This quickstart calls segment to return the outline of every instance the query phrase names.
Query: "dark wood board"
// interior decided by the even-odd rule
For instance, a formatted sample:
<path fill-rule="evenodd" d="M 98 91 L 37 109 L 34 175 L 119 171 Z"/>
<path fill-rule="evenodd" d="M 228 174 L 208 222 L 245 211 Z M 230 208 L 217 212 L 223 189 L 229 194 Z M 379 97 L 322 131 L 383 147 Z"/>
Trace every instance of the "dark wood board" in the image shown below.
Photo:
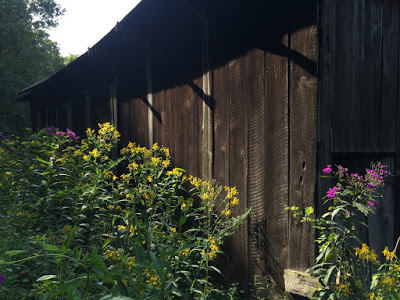
<path fill-rule="evenodd" d="M 396 146 L 396 125 L 395 127 L 397 114 L 397 83 L 396 79 L 398 75 L 399 70 L 398 66 L 399 40 L 399 1 L 393 0 L 383 0 L 383 39 L 382 54 L 383 58 L 382 63 L 382 84 L 381 107 L 381 119 L 379 135 L 380 139 L 380 152 L 395 152 Z"/>
<path fill-rule="evenodd" d="M 288 212 L 284 209 L 288 205 L 289 189 L 289 137 L 288 78 L 288 58 L 265 52 L 265 82 L 264 86 L 265 96 L 265 135 L 266 140 L 265 145 L 265 195 L 266 199 L 264 204 L 265 218 L 265 233 L 264 235 L 266 272 L 274 287 L 280 292 L 284 292 L 284 285 L 283 270 L 287 267 L 288 249 Z M 283 40 L 284 45 L 288 45 L 288 37 L 284 35 Z"/>
<path fill-rule="evenodd" d="M 316 137 L 317 131 L 316 127 L 317 97 L 317 78 L 295 63 L 291 59 L 290 63 L 289 108 L 289 206 L 293 205 L 298 206 L 302 210 L 310 206 L 314 207 L 316 174 Z M 313 265 L 314 261 L 314 230 L 312 224 L 305 222 L 300 224 L 299 219 L 289 218 L 289 258 L 288 265 L 289 269 L 300 270 L 305 270 Z M 318 35 L 317 26 L 313 25 L 302 29 L 292 33 L 290 43 L 291 48 L 305 56 L 311 61 L 317 63 L 318 57 Z M 308 18 L 317 18 L 316 12 L 311 11 L 316 6 L 316 1 L 311 0 L 304 3 L 309 7 L 308 14 Z"/>
<path fill-rule="evenodd" d="M 318 135 L 318 146 L 316 172 L 317 174 L 317 190 L 316 215 L 321 216 L 325 211 L 322 198 L 325 196 L 325 193 L 331 185 L 330 180 L 325 179 L 321 179 L 322 169 L 328 165 L 332 165 L 332 158 L 331 131 L 334 102 L 334 85 L 335 63 L 334 59 L 335 55 L 335 34 L 336 26 L 334 21 L 336 12 L 336 0 L 328 0 L 321 2 L 319 23 L 320 21 L 320 40 L 319 63 L 319 83 L 317 127 Z"/>
<path fill-rule="evenodd" d="M 248 99 L 248 123 L 249 127 L 248 138 L 248 204 L 252 210 L 251 216 L 249 222 L 249 271 L 250 275 L 258 275 L 262 277 L 266 275 L 265 262 L 265 229 L 265 203 L 266 199 L 265 190 L 265 132 L 265 96 L 264 89 L 265 77 L 265 66 L 264 51 L 256 49 L 248 53 L 249 66 L 248 75 L 249 94 Z"/>
<path fill-rule="evenodd" d="M 249 67 L 248 57 L 243 57 L 232 60 L 229 64 L 230 76 L 230 148 L 229 152 L 230 156 L 230 171 L 229 175 L 230 179 L 230 186 L 236 186 L 239 193 L 240 204 L 232 210 L 232 214 L 240 214 L 245 212 L 248 207 L 248 201 L 247 197 L 248 189 L 248 107 L 249 87 L 247 78 Z M 239 228 L 235 234 L 231 239 L 229 253 L 229 273 L 231 282 L 249 283 L 248 260 L 248 225 L 246 220 Z"/>

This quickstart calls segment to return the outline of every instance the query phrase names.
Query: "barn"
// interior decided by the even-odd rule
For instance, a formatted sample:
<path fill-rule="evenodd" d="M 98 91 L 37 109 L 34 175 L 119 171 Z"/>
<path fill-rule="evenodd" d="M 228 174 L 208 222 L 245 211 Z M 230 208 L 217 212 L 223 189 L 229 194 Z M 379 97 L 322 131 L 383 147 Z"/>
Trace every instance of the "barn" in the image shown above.
<path fill-rule="evenodd" d="M 62 128 L 68 127 L 80 133 L 100 122 L 110 121 L 120 130 L 122 147 L 131 140 L 148 147 L 156 142 L 170 148 L 175 165 L 182 167 L 189 173 L 207 179 L 214 178 L 223 184 L 237 187 L 241 200 L 238 213 L 252 207 L 252 216 L 228 242 L 225 248 L 228 258 L 222 264 L 232 282 L 249 283 L 253 274 L 268 275 L 279 292 L 285 291 L 284 270 L 303 271 L 313 264 L 316 249 L 313 243 L 315 233 L 311 225 L 291 218 L 284 207 L 295 205 L 301 207 L 314 206 L 319 214 L 322 209 L 321 199 L 330 183 L 320 179 L 321 169 L 328 164 L 338 163 L 357 169 L 367 167 L 370 161 L 381 160 L 393 174 L 384 193 L 385 201 L 368 221 L 375 230 L 366 234 L 373 247 L 383 250 L 383 244 L 392 247 L 400 232 L 399 204 L 400 190 L 398 174 L 400 167 L 400 122 L 399 29 L 400 7 L 398 0 L 302 0 L 252 0 L 142 0 L 142 2 L 86 53 L 57 73 L 21 91 L 18 95 L 19 101 L 30 101 L 32 129 L 37 129 L 52 125 Z M 295 286 L 293 293 L 303 294 Z"/>

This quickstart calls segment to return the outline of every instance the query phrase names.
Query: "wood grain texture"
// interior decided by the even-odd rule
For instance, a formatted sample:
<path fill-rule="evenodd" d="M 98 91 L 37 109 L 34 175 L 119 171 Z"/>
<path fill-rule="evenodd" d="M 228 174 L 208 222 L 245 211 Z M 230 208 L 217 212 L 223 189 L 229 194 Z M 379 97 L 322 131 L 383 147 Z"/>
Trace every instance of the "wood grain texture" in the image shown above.
<path fill-rule="evenodd" d="M 230 76 L 230 147 L 229 153 L 230 155 L 229 163 L 230 167 L 230 186 L 236 186 L 239 193 L 240 204 L 232 210 L 232 214 L 236 215 L 244 213 L 247 209 L 248 205 L 248 112 L 248 105 L 249 89 L 248 80 L 243 80 L 243 78 L 247 78 L 249 67 L 248 57 L 241 57 L 229 62 Z M 231 281 L 235 283 L 239 281 L 245 283 L 249 282 L 248 261 L 248 226 L 247 221 L 239 227 L 236 233 L 231 239 L 230 250 L 229 272 Z"/>
<path fill-rule="evenodd" d="M 266 199 L 265 190 L 265 129 L 265 96 L 264 89 L 265 77 L 265 66 L 264 52 L 260 50 L 256 49 L 248 53 L 249 64 L 248 79 L 249 85 L 248 108 L 248 122 L 249 126 L 248 133 L 248 164 L 249 168 L 248 175 L 248 204 L 252 209 L 252 213 L 249 222 L 249 271 L 250 275 L 266 276 L 265 261 L 265 229 L 265 203 Z"/>
<path fill-rule="evenodd" d="M 288 59 L 280 56 L 269 53 L 265 53 L 265 124 L 266 128 L 265 157 L 265 194 L 266 200 L 264 204 L 265 218 L 265 256 L 266 271 L 269 275 L 275 288 L 282 292 L 284 288 L 283 271 L 287 265 L 288 249 L 288 214 L 284 208 L 288 205 L 289 189 L 289 139 L 288 82 Z M 285 45 L 289 44 L 286 36 L 283 41 Z"/>
<path fill-rule="evenodd" d="M 330 180 L 321 178 L 322 169 L 332 162 L 332 147 L 331 142 L 333 109 L 334 105 L 334 85 L 335 63 L 334 59 L 335 55 L 335 35 L 336 25 L 334 21 L 336 13 L 336 0 L 328 0 L 321 2 L 320 13 L 320 40 L 319 63 L 319 82 L 317 130 L 318 134 L 318 149 L 316 170 L 317 176 L 317 190 L 316 215 L 320 217 L 327 208 L 323 207 L 323 198 L 326 192 L 331 185 Z"/>
<path fill-rule="evenodd" d="M 289 206 L 296 205 L 302 210 L 309 206 L 314 207 L 316 174 L 316 138 L 317 84 L 317 78 L 307 72 L 291 60 L 290 65 L 289 106 L 289 172 L 290 176 L 289 181 Z M 307 223 L 300 223 L 298 219 L 289 218 L 289 255 L 288 268 L 296 270 L 305 270 L 313 265 L 314 259 L 313 255 L 314 251 L 314 230 L 311 224 Z M 318 57 L 317 26 L 310 26 L 292 33 L 291 38 L 291 48 L 305 56 L 311 61 L 317 63 Z M 309 18 L 316 18 L 312 11 L 316 2 L 314 1 L 308 1 L 304 4 L 310 7 Z M 296 18 L 295 14 L 292 18 Z"/>
<path fill-rule="evenodd" d="M 213 133 L 214 137 L 213 170 L 213 177 L 216 181 L 225 186 L 229 186 L 230 182 L 229 171 L 230 167 L 229 163 L 230 155 L 230 86 L 229 65 L 227 64 L 213 70 L 213 75 L 212 94 L 214 110 L 214 126 Z M 218 264 L 223 274 L 226 274 L 226 281 L 230 281 L 228 269 L 229 255 L 229 251 L 232 247 L 229 238 L 223 245 L 222 249 L 228 256 L 218 256 Z"/>

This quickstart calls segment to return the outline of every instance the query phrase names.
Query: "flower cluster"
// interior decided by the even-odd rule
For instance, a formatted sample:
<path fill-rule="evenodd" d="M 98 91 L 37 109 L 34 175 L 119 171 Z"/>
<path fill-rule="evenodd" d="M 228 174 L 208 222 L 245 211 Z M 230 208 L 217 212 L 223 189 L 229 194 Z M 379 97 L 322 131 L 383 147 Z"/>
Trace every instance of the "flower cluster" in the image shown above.
<path fill-rule="evenodd" d="M 340 179 L 344 179 L 351 185 L 363 191 L 367 192 L 374 191 L 376 188 L 384 186 L 384 176 L 388 174 L 388 171 L 385 170 L 386 166 L 379 162 L 371 164 L 371 168 L 366 168 L 366 173 L 363 177 L 357 173 L 350 173 L 349 175 L 348 169 L 340 165 L 336 165 L 338 171 L 334 172 L 331 165 L 326 165 L 328 166 L 321 171 L 325 174 L 332 174 L 336 176 Z M 335 192 L 339 190 L 340 186 L 335 188 L 332 188 L 327 192 L 328 198 L 335 198 Z"/>
<path fill-rule="evenodd" d="M 360 259 L 368 261 L 376 265 L 379 265 L 379 261 L 377 261 L 377 258 L 378 256 L 375 250 L 374 249 L 370 250 L 369 246 L 364 243 L 362 244 L 362 248 L 358 248 L 357 246 L 356 250 L 355 255 L 359 257 Z"/>

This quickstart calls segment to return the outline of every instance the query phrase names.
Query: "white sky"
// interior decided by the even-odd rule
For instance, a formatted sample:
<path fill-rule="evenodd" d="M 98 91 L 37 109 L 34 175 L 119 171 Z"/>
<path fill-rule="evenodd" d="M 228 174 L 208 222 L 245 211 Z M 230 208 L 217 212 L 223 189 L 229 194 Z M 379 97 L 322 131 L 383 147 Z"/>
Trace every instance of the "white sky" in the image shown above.
<path fill-rule="evenodd" d="M 104 36 L 116 25 L 117 21 L 121 21 L 141 0 L 56 0 L 66 11 L 59 21 L 59 26 L 54 30 L 50 31 L 50 39 L 58 43 L 60 48 L 60 52 L 62 56 L 67 56 L 71 54 L 80 55 L 84 53 Z"/>

